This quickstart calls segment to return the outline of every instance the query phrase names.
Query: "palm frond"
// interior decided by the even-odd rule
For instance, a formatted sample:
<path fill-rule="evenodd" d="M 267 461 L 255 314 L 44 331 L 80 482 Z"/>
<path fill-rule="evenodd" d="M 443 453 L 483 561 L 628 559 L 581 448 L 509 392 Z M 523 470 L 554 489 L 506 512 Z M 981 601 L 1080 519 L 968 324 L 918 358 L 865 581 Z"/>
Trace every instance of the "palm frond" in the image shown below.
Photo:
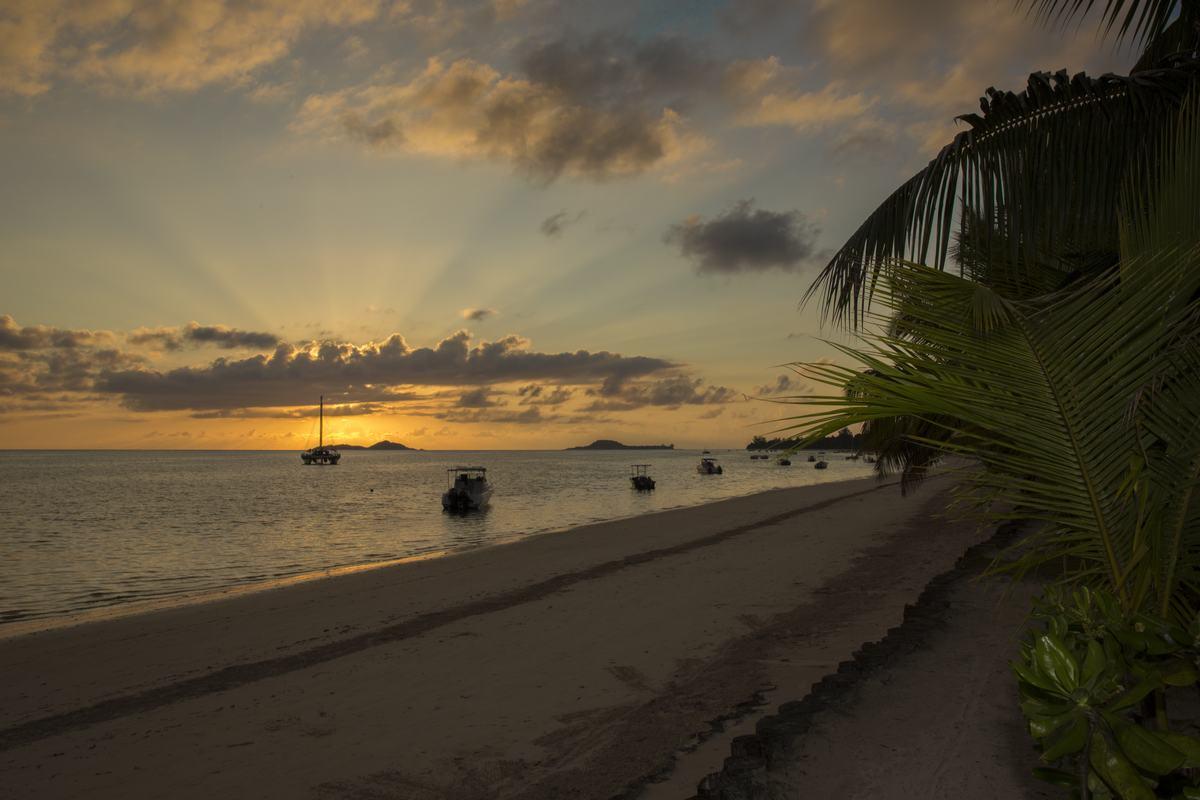
<path fill-rule="evenodd" d="M 1167 253 L 1130 269 L 1113 269 L 1069 289 L 1030 301 L 992 301 L 1007 311 L 981 327 L 976 309 L 983 287 L 951 274 L 915 264 L 899 264 L 881 276 L 879 305 L 907 320 L 905 337 L 874 333 L 864 347 L 839 349 L 864 369 L 827 364 L 797 365 L 808 379 L 835 387 L 854 384 L 854 392 L 806 399 L 818 409 L 791 418 L 802 436 L 815 436 L 852 424 L 899 417 L 922 419 L 932 430 L 909 441 L 947 453 L 978 459 L 985 466 L 973 478 L 979 496 L 1000 500 L 1024 517 L 1047 521 L 1050 533 L 1017 564 L 1021 569 L 1068 555 L 1119 595 L 1129 596 L 1134 576 L 1156 565 L 1140 532 L 1137 507 L 1127 497 L 1129 455 L 1138 437 L 1129 420 L 1131 400 L 1155 381 L 1164 344 L 1197 309 L 1168 302 L 1167 298 L 1189 295 L 1197 279 L 1196 254 Z"/>
<path fill-rule="evenodd" d="M 880 270 L 895 260 L 912 259 L 945 268 L 954 231 L 973 220 L 984 221 L 972 236 L 984 248 L 990 247 L 992 232 L 1010 247 L 1014 264 L 1022 254 L 1027 262 L 1078 252 L 1115 252 L 1117 202 L 1131 166 L 1151 153 L 1156 135 L 1173 117 L 1200 73 L 1200 61 L 1192 60 L 1130 76 L 1034 73 L 1021 94 L 990 89 L 981 101 L 981 113 L 958 117 L 968 125 L 926 167 L 902 185 L 873 212 L 827 264 L 804 296 L 806 301 L 819 296 L 826 316 L 840 322 L 861 323 Z"/>
<path fill-rule="evenodd" d="M 1171 26 L 1173 20 L 1195 18 L 1197 3 L 1193 0 L 1105 0 L 1102 4 L 1094 0 L 1019 0 L 1018 6 L 1024 6 L 1040 20 L 1051 25 L 1065 26 L 1100 7 L 1102 33 L 1119 41 L 1129 40 L 1145 49 L 1162 39 Z"/>

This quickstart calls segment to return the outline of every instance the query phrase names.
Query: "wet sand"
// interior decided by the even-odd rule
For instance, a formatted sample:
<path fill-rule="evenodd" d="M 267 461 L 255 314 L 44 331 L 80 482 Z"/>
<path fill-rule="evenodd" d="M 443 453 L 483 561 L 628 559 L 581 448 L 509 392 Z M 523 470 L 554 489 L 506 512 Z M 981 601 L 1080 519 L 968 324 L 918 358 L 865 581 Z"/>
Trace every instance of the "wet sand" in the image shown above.
<path fill-rule="evenodd" d="M 896 487 L 865 480 L 783 490 L 579 528 L 477 551 L 328 578 L 224 600 L 0 639 L 0 797 L 34 797 L 495 798 L 603 798 L 643 794 L 650 780 L 671 776 L 676 754 L 694 747 L 714 719 L 736 713 L 783 681 L 802 687 L 901 620 L 904 605 L 986 533 L 934 518 L 952 478 L 934 478 L 916 498 L 901 498 Z M 691 766 L 701 775 L 721 766 L 717 763 Z"/>

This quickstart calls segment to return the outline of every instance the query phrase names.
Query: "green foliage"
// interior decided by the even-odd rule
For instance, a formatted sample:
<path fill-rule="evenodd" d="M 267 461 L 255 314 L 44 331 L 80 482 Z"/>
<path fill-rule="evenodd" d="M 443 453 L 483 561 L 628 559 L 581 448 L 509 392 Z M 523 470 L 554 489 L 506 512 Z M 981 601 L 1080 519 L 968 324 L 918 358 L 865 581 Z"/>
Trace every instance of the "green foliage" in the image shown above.
<path fill-rule="evenodd" d="M 1131 172 L 1148 169 L 1159 150 L 1156 139 L 1171 123 L 1200 74 L 1200 61 L 1189 59 L 1129 76 L 1034 73 L 1021 94 L 988 89 L 979 113 L 958 118 L 968 125 L 927 166 L 899 187 L 862 224 L 834 256 L 809 289 L 805 298 L 820 297 L 826 315 L 854 325 L 863 322 L 882 272 L 899 259 L 925 260 L 939 268 L 945 268 L 955 234 L 976 250 L 995 251 L 1001 244 L 1009 250 L 1003 262 L 1021 271 L 1004 274 L 1005 284 L 1044 286 L 1054 275 L 1065 276 L 1092 263 L 1109 264 L 1117 248 L 1117 221 L 1121 194 Z"/>
<path fill-rule="evenodd" d="M 1124 798 L 1189 797 L 1200 789 L 1185 771 L 1200 767 L 1200 739 L 1169 729 L 1164 718 L 1154 720 L 1159 727 L 1150 729 L 1138 713 L 1147 698 L 1161 697 L 1168 687 L 1193 687 L 1200 677 L 1196 667 L 1200 629 L 1195 622 L 1187 629 L 1150 614 L 1126 614 L 1114 596 L 1086 590 L 1048 592 L 1034 612 L 1035 629 L 1021 646 L 1020 657 L 1013 664 L 1020 690 L 1022 712 L 1048 766 L 1035 771 L 1040 778 L 1078 792 L 1084 781 L 1091 796 Z"/>

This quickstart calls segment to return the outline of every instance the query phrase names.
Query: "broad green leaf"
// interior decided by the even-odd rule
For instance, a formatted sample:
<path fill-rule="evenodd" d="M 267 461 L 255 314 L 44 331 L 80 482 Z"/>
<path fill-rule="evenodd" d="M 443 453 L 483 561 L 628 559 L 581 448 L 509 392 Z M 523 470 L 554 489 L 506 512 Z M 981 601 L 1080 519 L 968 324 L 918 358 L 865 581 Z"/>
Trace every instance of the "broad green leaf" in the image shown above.
<path fill-rule="evenodd" d="M 1087 652 L 1084 663 L 1082 677 L 1084 685 L 1091 686 L 1104 668 L 1107 662 L 1102 646 L 1096 640 L 1089 640 L 1087 647 Z"/>
<path fill-rule="evenodd" d="M 1013 662 L 1011 665 L 1014 671 L 1020 679 L 1042 690 L 1056 694 L 1060 694 L 1061 690 L 1054 682 L 1042 674 L 1034 667 L 1018 662 Z"/>
<path fill-rule="evenodd" d="M 1088 736 L 1090 727 L 1086 717 L 1080 714 L 1073 717 L 1070 723 L 1054 734 L 1046 743 L 1046 747 L 1041 756 L 1042 760 L 1048 763 L 1056 761 L 1064 756 L 1080 752 L 1083 748 Z"/>
<path fill-rule="evenodd" d="M 1161 674 L 1161 681 L 1167 685 L 1181 687 L 1193 685 L 1200 679 L 1200 675 L 1193 664 L 1183 659 L 1179 659 L 1163 668 Z"/>
<path fill-rule="evenodd" d="M 1143 680 L 1136 685 L 1119 696 L 1108 704 L 1106 708 L 1110 711 L 1119 711 L 1133 707 L 1158 687 L 1158 682 L 1154 680 Z"/>
<path fill-rule="evenodd" d="M 1038 767 L 1033 769 L 1034 776 L 1041 780 L 1063 788 L 1075 788 L 1079 784 L 1078 776 L 1074 773 L 1059 769 L 1046 767 Z"/>
<path fill-rule="evenodd" d="M 1183 766 L 1191 768 L 1200 767 L 1200 740 L 1195 737 L 1177 732 L 1165 731 L 1155 733 L 1177 750 L 1184 754 L 1185 761 Z"/>
<path fill-rule="evenodd" d="M 1121 750 L 1132 762 L 1145 771 L 1155 775 L 1164 775 L 1180 767 L 1184 762 L 1185 758 L 1184 754 L 1151 732 L 1137 724 L 1106 714 L 1106 718 L 1112 727 Z"/>
<path fill-rule="evenodd" d="M 1090 760 L 1093 767 L 1108 786 L 1124 800 L 1155 800 L 1155 794 L 1135 768 L 1123 754 L 1111 746 L 1106 737 L 1098 731 L 1092 734 L 1090 750 Z"/>
<path fill-rule="evenodd" d="M 1035 662 L 1040 672 L 1050 678 L 1060 689 L 1069 694 L 1079 687 L 1079 665 L 1074 656 L 1062 641 L 1052 633 L 1040 633 L 1035 640 Z"/>

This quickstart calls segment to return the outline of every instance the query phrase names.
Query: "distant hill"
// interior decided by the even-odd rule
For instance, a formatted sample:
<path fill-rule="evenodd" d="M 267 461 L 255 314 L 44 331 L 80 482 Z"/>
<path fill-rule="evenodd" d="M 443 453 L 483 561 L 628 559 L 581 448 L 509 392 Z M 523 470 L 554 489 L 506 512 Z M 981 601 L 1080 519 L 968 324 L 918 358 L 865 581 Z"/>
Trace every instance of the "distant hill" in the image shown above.
<path fill-rule="evenodd" d="M 567 448 L 567 450 L 674 450 L 674 444 L 643 445 L 627 445 L 614 440 L 608 440 L 602 439 L 595 441 L 588 445 Z"/>
<path fill-rule="evenodd" d="M 345 444 L 332 445 L 335 449 L 342 450 L 416 450 L 403 444 L 384 440 L 369 446 Z"/>

